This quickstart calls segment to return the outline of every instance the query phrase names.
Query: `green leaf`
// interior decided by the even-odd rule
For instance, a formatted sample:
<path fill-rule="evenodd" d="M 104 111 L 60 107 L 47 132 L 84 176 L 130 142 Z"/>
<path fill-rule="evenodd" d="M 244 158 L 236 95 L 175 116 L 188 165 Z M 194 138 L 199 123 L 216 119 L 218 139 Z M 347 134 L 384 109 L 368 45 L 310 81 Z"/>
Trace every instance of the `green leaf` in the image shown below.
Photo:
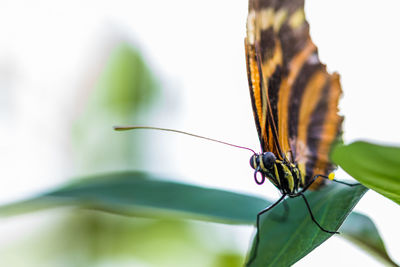
<path fill-rule="evenodd" d="M 185 218 L 233 224 L 243 224 L 254 225 L 257 213 L 272 203 L 267 200 L 252 196 L 164 180 L 141 172 L 120 172 L 105 174 L 79 180 L 61 188 L 28 200 L 0 207 L 0 216 L 14 215 L 39 209 L 64 206 L 75 206 L 83 208 L 101 210 L 118 214 L 151 217 Z M 294 234 L 295 238 L 290 245 L 295 246 L 299 242 L 299 253 L 305 255 L 330 236 L 323 233 L 312 223 L 302 199 L 289 199 L 290 207 L 288 222 L 281 223 L 271 220 L 272 226 L 268 226 L 273 233 L 283 227 L 286 232 L 301 227 L 308 229 Z M 362 187 L 350 188 L 337 186 L 330 186 L 318 191 L 306 194 L 315 215 L 323 226 L 329 229 L 337 229 L 336 225 L 340 225 L 341 219 L 336 224 L 329 224 L 330 217 L 334 215 L 333 211 L 340 210 L 343 205 L 349 201 L 354 204 L 366 189 Z M 368 217 L 352 212 L 340 229 L 342 236 L 374 254 L 388 263 L 392 263 L 384 248 L 382 241 L 373 223 Z M 280 236 L 275 240 L 263 235 L 262 238 L 266 240 L 274 240 L 274 251 L 287 250 L 289 243 L 279 244 Z M 304 246 L 307 236 L 307 231 L 316 232 L 314 243 Z M 281 207 L 277 206 L 270 214 L 281 214 Z M 293 227 L 293 221 L 300 218 Z M 340 200 L 342 194 L 346 196 Z M 348 204 L 343 209 L 348 208 Z M 342 214 L 344 218 L 347 214 Z M 322 238 L 317 236 L 322 234 Z"/>
<path fill-rule="evenodd" d="M 121 214 L 150 217 L 177 217 L 236 224 L 253 224 L 258 211 L 269 204 L 267 200 L 251 196 L 220 190 L 195 186 L 176 182 L 161 180 L 139 172 L 122 172 L 120 173 L 111 173 L 81 180 L 59 189 L 30 200 L 0 208 L 0 214 L 8 214 L 17 213 L 54 206 L 73 205 L 93 209 L 98 209 Z"/>
<path fill-rule="evenodd" d="M 353 177 L 367 187 L 372 189 L 399 204 L 400 204 L 400 148 L 398 147 L 383 146 L 359 141 L 349 145 L 337 146 L 332 153 L 332 160 Z"/>
<path fill-rule="evenodd" d="M 362 214 L 352 212 L 345 221 L 340 229 L 341 236 L 357 245 L 362 249 L 371 254 L 383 263 L 389 266 L 398 266 L 389 256 L 387 252 L 384 244 L 375 225 L 370 218 Z"/>
<path fill-rule="evenodd" d="M 282 202 L 276 207 L 262 216 L 260 224 L 260 240 L 257 252 L 257 256 L 249 266 L 290 266 L 302 258 L 333 235 L 322 231 L 312 221 L 303 199 L 299 197 L 285 200 L 289 207 L 289 214 L 287 219 L 283 221 L 278 219 L 279 215 L 284 214 L 284 205 Z M 331 231 L 337 231 L 352 209 L 367 190 L 366 188 L 361 185 L 351 187 L 338 184 L 332 184 L 317 191 L 311 192 L 306 192 L 306 197 L 311 207 L 313 214 L 322 227 Z M 254 255 L 255 247 L 253 242 L 253 247 L 250 255 Z"/>

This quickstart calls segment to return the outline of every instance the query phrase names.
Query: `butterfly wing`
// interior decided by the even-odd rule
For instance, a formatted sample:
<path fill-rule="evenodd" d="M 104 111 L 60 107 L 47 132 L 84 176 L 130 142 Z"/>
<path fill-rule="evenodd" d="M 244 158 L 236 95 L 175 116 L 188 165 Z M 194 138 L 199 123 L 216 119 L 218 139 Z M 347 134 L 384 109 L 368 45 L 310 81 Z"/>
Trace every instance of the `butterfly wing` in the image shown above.
<path fill-rule="evenodd" d="M 332 145 L 341 132 L 342 117 L 338 115 L 338 102 L 341 95 L 341 88 L 338 74 L 329 74 L 325 66 L 319 60 L 317 49 L 309 36 L 309 27 L 304 14 L 304 0 L 250 0 L 247 27 L 246 50 L 247 65 L 250 90 L 256 124 L 263 151 L 270 151 L 297 164 L 307 180 L 318 174 L 327 174 L 333 170 L 334 166 L 329 159 L 329 155 Z"/>
<path fill-rule="evenodd" d="M 257 15 L 257 8 L 254 1 L 249 1 L 249 12 L 247 26 L 247 37 L 245 40 L 247 69 L 250 93 L 255 121 L 261 145 L 262 151 L 272 151 L 279 159 L 283 159 L 283 153 L 278 140 L 278 136 L 276 128 L 277 123 L 276 110 L 276 95 L 277 90 L 269 90 L 267 83 L 279 83 L 280 74 L 274 75 L 274 70 L 282 65 L 282 55 L 279 50 L 280 46 L 275 44 L 276 36 L 272 30 L 268 30 L 262 31 L 262 24 L 268 23 L 261 20 L 261 16 Z M 268 62 L 270 66 L 263 66 L 263 62 Z M 268 16 L 262 16 L 262 18 L 272 18 Z M 259 35 L 263 31 L 263 38 Z"/>

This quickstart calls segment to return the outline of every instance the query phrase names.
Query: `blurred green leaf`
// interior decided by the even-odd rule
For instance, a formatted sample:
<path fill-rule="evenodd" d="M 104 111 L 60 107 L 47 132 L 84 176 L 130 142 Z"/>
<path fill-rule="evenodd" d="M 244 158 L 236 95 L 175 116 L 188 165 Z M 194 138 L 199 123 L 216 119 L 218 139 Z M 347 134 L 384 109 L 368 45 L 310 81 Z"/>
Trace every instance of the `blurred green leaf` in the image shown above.
<path fill-rule="evenodd" d="M 125 118 L 129 120 L 131 116 L 136 116 L 141 109 L 148 106 L 151 102 L 152 98 L 156 92 L 157 84 L 154 77 L 141 55 L 137 50 L 127 43 L 121 43 L 112 51 L 107 64 L 99 80 L 93 96 L 90 108 L 97 110 L 99 108 L 108 112 L 115 114 L 121 118 Z"/>
<path fill-rule="evenodd" d="M 127 43 L 123 42 L 113 48 L 94 88 L 88 92 L 88 96 L 84 108 L 75 122 L 72 131 L 73 156 L 74 166 L 79 174 L 96 173 L 139 167 L 143 158 L 140 147 L 145 144 L 144 140 L 127 135 L 123 136 L 115 133 L 111 128 L 117 124 L 130 124 L 146 121 L 150 109 L 158 92 L 158 83 L 139 51 Z"/>
<path fill-rule="evenodd" d="M 286 199 L 290 211 L 288 218 L 284 222 L 277 220 L 277 216 L 284 213 L 284 203 L 280 204 L 262 217 L 260 223 L 260 240 L 257 253 L 257 256 L 249 266 L 290 266 L 302 258 L 333 235 L 321 231 L 316 224 L 312 222 L 310 215 L 302 198 L 299 197 Z M 361 185 L 352 187 L 338 184 L 331 184 L 319 190 L 312 192 L 308 191 L 305 195 L 311 207 L 313 214 L 322 227 L 331 231 L 336 231 L 340 226 L 367 189 Z M 250 254 L 253 255 L 255 247 L 253 242 L 253 247 Z"/>
<path fill-rule="evenodd" d="M 164 180 L 141 172 L 131 172 L 108 173 L 84 179 L 77 180 L 61 188 L 29 200 L 0 207 L 0 216 L 4 216 L 23 213 L 39 209 L 69 205 L 90 209 L 100 210 L 118 214 L 162 218 L 185 218 L 233 224 L 254 224 L 258 212 L 272 203 L 267 200 L 252 196 Z M 326 240 L 331 235 L 321 232 L 311 220 L 302 199 L 287 199 L 290 209 L 288 220 L 284 222 L 276 222 L 276 216 L 283 213 L 282 207 L 278 206 L 269 213 L 264 216 L 260 247 L 263 252 L 261 258 L 268 256 L 268 260 L 276 260 L 274 257 L 284 257 L 285 261 L 277 260 L 278 264 L 283 263 L 295 262 Z M 306 193 L 314 214 L 321 224 L 327 229 L 336 230 L 366 189 L 362 186 L 350 187 L 338 185 L 330 185 L 318 191 Z M 388 263 L 392 262 L 386 252 L 378 232 L 372 221 L 366 216 L 352 212 L 340 229 L 341 235 L 364 249 L 367 247 L 372 254 Z M 227 254 L 227 258 L 218 258 L 218 264 L 224 262 L 237 261 L 236 256 L 231 257 Z M 280 250 L 285 251 L 283 256 Z"/>
<path fill-rule="evenodd" d="M 222 235 L 219 239 L 220 229 L 209 223 L 196 223 L 180 220 L 156 220 L 143 218 L 123 216 L 92 210 L 77 209 L 69 210 L 60 209 L 37 213 L 39 217 L 46 218 L 40 228 L 32 231 L 26 231 L 26 224 L 16 223 L 12 230 L 25 233 L 0 248 L 0 258 L 1 266 L 26 267 L 52 267 L 123 266 L 186 267 L 190 261 L 192 267 L 215 266 L 214 262 L 225 261 L 226 255 L 223 244 L 227 241 Z M 231 257 L 243 262 L 243 253 L 232 251 Z M 228 266 L 241 266 L 239 265 L 224 265 Z"/>
<path fill-rule="evenodd" d="M 383 146 L 359 141 L 349 145 L 339 146 L 335 147 L 332 156 L 333 161 L 341 167 L 348 173 L 364 185 L 392 200 L 398 204 L 400 204 L 400 148 L 398 147 Z"/>
<path fill-rule="evenodd" d="M 217 257 L 215 261 L 212 265 L 212 267 L 241 267 L 243 263 L 243 259 L 241 256 L 234 253 L 223 253 L 225 254 L 220 254 L 219 257 Z"/>
<path fill-rule="evenodd" d="M 341 236 L 345 238 L 354 243 L 367 252 L 371 254 L 379 260 L 386 265 L 391 266 L 398 266 L 389 256 L 387 252 L 384 244 L 375 225 L 370 218 L 362 214 L 352 212 L 347 218 L 345 222 L 340 228 Z"/>

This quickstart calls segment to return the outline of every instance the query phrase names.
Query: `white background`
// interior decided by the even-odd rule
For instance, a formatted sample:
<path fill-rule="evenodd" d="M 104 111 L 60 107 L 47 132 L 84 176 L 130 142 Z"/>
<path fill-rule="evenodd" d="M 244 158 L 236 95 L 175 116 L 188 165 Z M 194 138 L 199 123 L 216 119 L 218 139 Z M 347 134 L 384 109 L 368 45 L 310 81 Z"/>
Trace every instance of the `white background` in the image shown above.
<path fill-rule="evenodd" d="M 164 99 L 154 115 L 154 125 L 179 129 L 258 149 L 259 145 L 254 125 L 248 92 L 243 43 L 248 1 L 182 1 L 177 0 L 163 1 L 76 1 L 2 1 L 0 3 L 0 160 L 1 164 L 0 191 L 0 203 L 5 203 L 29 196 L 61 183 L 73 174 L 65 160 L 68 150 L 69 128 L 81 104 L 78 99 L 83 86 L 85 74 L 99 57 L 99 52 L 110 36 L 122 35 L 142 50 L 149 65 L 153 68 L 164 87 Z M 311 26 L 311 35 L 319 50 L 321 61 L 328 64 L 328 70 L 340 72 L 344 95 L 341 104 L 341 112 L 345 115 L 344 138 L 346 143 L 360 139 L 400 145 L 399 106 L 400 88 L 398 78 L 400 55 L 399 48 L 400 2 L 393 0 L 372 1 L 310 0 L 306 4 L 306 14 Z M 153 141 L 149 148 L 151 162 L 142 168 L 193 183 L 255 194 L 274 199 L 280 195 L 269 185 L 255 186 L 248 162 L 250 154 L 245 151 L 192 139 L 188 137 L 148 132 Z M 370 216 L 377 225 L 389 252 L 396 261 L 400 262 L 399 206 L 373 192 L 368 192 L 355 209 Z M 299 262 L 295 266 L 381 266 L 375 260 L 341 238 L 333 237 Z M 0 222 L 0 246 L 6 245 L 8 240 L 24 233 L 12 233 L 14 224 L 23 223 L 15 219 L 5 219 Z M 246 250 L 253 229 L 238 226 L 237 231 L 241 233 L 238 243 L 246 245 L 241 249 Z M 153 162 L 165 162 L 160 169 L 154 171 Z M 338 172 L 337 177 L 346 178 L 345 172 Z"/>

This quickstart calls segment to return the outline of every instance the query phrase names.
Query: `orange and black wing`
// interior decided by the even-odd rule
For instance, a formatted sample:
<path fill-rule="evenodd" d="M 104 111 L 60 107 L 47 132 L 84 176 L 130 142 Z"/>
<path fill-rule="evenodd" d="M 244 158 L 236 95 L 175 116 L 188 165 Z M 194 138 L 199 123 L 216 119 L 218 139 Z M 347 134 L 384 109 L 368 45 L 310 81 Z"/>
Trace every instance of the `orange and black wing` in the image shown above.
<path fill-rule="evenodd" d="M 329 74 L 325 66 L 319 60 L 317 49 L 309 36 L 309 27 L 304 14 L 304 0 L 250 0 L 247 25 L 246 54 L 250 92 L 256 125 L 263 151 L 270 151 L 274 153 L 281 159 L 285 158 L 298 165 L 308 180 L 317 174 L 327 174 L 335 168 L 329 160 L 329 153 L 333 143 L 341 132 L 342 117 L 338 115 L 338 102 L 341 95 L 341 88 L 338 74 Z"/>

